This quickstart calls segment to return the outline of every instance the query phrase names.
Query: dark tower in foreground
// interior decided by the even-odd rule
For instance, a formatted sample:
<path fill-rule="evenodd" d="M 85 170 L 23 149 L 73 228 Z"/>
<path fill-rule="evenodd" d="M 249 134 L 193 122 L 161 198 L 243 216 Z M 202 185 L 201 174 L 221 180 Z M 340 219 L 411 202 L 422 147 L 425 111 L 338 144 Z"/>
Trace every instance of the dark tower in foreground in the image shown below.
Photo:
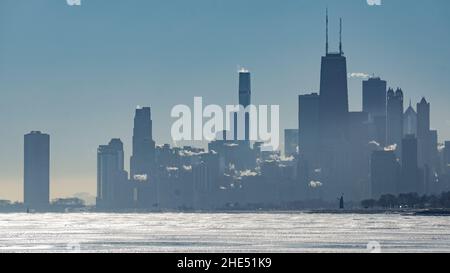
<path fill-rule="evenodd" d="M 130 172 L 132 180 L 149 181 L 151 177 L 155 162 L 155 143 L 152 137 L 152 126 L 151 111 L 150 107 L 145 107 L 141 108 L 139 106 L 136 110 L 134 120 L 132 156 L 130 162 Z"/>
<path fill-rule="evenodd" d="M 50 137 L 48 134 L 44 134 L 38 131 L 34 131 L 24 136 L 24 202 L 27 207 L 32 208 L 46 208 L 49 204 L 50 162 Z"/>
<path fill-rule="evenodd" d="M 348 104 L 348 97 L 347 74 L 346 58 L 342 50 L 342 39 L 340 38 L 339 48 L 339 52 L 332 53 L 328 52 L 328 34 L 327 39 L 326 53 L 321 60 L 320 87 L 320 121 L 322 138 L 342 138 L 346 136 L 346 132 L 348 119 L 348 113 L 349 109 Z M 340 37 L 342 33 L 342 21 L 341 19 L 340 32 Z M 328 32 L 328 13 L 327 15 L 327 34 Z"/>
<path fill-rule="evenodd" d="M 346 58 L 344 55 L 342 47 L 342 20 L 340 20 L 340 33 L 339 51 L 331 53 L 328 50 L 328 13 L 327 11 L 326 26 L 326 51 L 321 60 L 319 113 L 320 135 L 320 168 L 322 172 L 323 182 L 326 188 L 327 198 L 332 199 L 343 193 L 347 194 L 352 191 L 350 184 L 349 172 L 348 149 L 348 133 L 349 127 L 348 120 L 349 116 L 348 97 L 347 74 Z"/>

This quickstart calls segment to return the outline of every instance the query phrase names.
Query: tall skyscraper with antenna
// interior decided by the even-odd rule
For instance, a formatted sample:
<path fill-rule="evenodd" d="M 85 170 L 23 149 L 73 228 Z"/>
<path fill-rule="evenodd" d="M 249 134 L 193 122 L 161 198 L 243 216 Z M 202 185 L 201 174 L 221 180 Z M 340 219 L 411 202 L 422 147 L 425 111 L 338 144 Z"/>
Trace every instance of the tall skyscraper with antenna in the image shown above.
<path fill-rule="evenodd" d="M 328 35 L 329 29 L 328 9 L 326 15 L 326 50 L 325 55 L 321 59 L 320 90 L 319 114 L 320 134 L 320 161 L 323 181 L 330 198 L 350 191 L 347 184 L 349 179 L 348 149 L 348 118 L 349 114 L 348 99 L 347 73 L 346 58 L 343 53 L 342 36 L 342 19 L 340 19 L 339 26 L 339 52 L 329 52 L 329 39 Z"/>
<path fill-rule="evenodd" d="M 320 121 L 322 129 L 322 137 L 328 138 L 345 137 L 345 130 L 349 111 L 348 104 L 347 69 L 346 64 L 346 59 L 343 52 L 342 39 L 342 19 L 340 19 L 340 31 L 339 52 L 329 52 L 328 35 L 328 12 L 327 10 L 326 27 L 326 54 L 322 57 L 321 64 L 320 87 Z"/>

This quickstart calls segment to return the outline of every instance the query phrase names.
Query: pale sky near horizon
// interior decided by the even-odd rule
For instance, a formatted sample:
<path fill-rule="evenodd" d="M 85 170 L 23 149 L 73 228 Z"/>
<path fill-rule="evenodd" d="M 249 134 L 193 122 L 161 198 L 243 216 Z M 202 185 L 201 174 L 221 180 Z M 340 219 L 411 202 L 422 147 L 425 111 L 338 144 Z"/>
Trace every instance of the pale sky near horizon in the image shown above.
<path fill-rule="evenodd" d="M 414 104 L 424 95 L 430 102 L 432 108 L 432 127 L 439 130 L 440 141 L 450 140 L 450 0 L 383 0 L 381 6 L 369 6 L 365 0 L 120 0 L 82 0 L 82 6 L 68 6 L 65 0 L 0 0 L 0 199 L 22 200 L 23 168 L 23 135 L 32 130 L 41 130 L 51 135 L 52 178 L 51 185 L 52 198 L 83 192 L 96 193 L 96 148 L 115 137 L 121 138 L 125 145 L 126 157 L 130 156 L 134 109 L 138 105 L 152 107 L 154 138 L 158 144 L 170 143 L 171 109 L 176 104 L 193 105 L 193 96 L 203 96 L 205 103 L 234 104 L 237 100 L 237 67 L 244 66 L 252 71 L 253 103 L 258 104 L 280 104 L 281 129 L 297 127 L 297 95 L 319 90 L 320 59 L 325 49 L 324 16 L 327 5 L 330 13 L 330 48 L 337 49 L 339 16 L 344 20 L 344 47 L 349 73 L 375 74 L 388 81 L 389 86 L 402 88 L 405 93 L 405 108 L 411 98 Z M 361 79 L 352 77 L 349 81 L 350 108 L 356 111 L 361 109 Z"/>

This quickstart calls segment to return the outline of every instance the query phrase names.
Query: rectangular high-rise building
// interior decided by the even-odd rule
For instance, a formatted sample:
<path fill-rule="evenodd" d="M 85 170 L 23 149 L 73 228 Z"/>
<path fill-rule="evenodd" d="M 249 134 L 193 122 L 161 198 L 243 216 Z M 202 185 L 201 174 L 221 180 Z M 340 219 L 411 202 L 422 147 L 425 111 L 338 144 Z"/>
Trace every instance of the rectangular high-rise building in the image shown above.
<path fill-rule="evenodd" d="M 50 192 L 49 188 L 50 182 L 50 137 L 48 134 L 44 134 L 38 131 L 34 131 L 24 136 L 24 203 L 29 208 L 44 208 L 49 205 Z"/>
<path fill-rule="evenodd" d="M 127 182 L 127 174 L 124 168 L 124 155 L 123 144 L 120 139 L 112 139 L 108 145 L 100 145 L 97 151 L 97 207 L 108 208 L 119 207 L 120 204 L 124 204 L 124 200 L 131 198 L 131 193 L 127 191 L 125 183 Z"/>
<path fill-rule="evenodd" d="M 363 112 L 369 113 L 369 118 L 372 118 L 376 116 L 386 116 L 386 100 L 387 82 L 377 77 L 373 78 L 369 78 L 368 80 L 363 81 Z"/>
<path fill-rule="evenodd" d="M 418 150 L 418 157 L 419 167 L 423 168 L 426 166 L 431 169 L 432 163 L 431 141 L 430 126 L 430 103 L 427 102 L 425 98 L 421 98 L 423 99 L 417 104 L 417 128 Z"/>
<path fill-rule="evenodd" d="M 311 169 L 318 168 L 319 166 L 319 153 L 320 137 L 319 133 L 320 129 L 319 120 L 319 112 L 320 96 L 316 93 L 305 95 L 299 95 L 298 118 L 299 125 L 298 136 L 299 134 L 298 143 L 299 155 L 308 162 Z"/>
<path fill-rule="evenodd" d="M 419 194 L 423 192 L 423 180 L 420 173 L 418 166 L 418 147 L 417 138 L 413 135 L 406 135 L 402 142 L 402 175 L 401 182 L 399 186 L 399 193 L 419 193 Z"/>
<path fill-rule="evenodd" d="M 151 111 L 150 107 L 139 108 L 136 109 L 134 121 L 132 155 L 130 161 L 130 172 L 132 180 L 146 181 L 150 180 L 155 163 L 155 143 L 152 137 L 152 126 Z"/>
<path fill-rule="evenodd" d="M 378 78 L 371 78 L 363 82 L 363 112 L 366 112 L 369 116 L 369 138 L 377 142 L 382 146 L 386 146 L 386 108 L 387 104 L 386 99 L 386 94 L 387 82 Z"/>
<path fill-rule="evenodd" d="M 397 89 L 394 93 L 394 89 L 389 89 L 387 93 L 387 120 L 386 125 L 387 145 L 397 145 L 397 151 L 396 153 L 399 158 L 401 156 L 402 140 L 404 134 L 403 133 L 404 124 L 403 123 L 404 108 L 403 101 L 403 92 L 401 89 Z"/>
<path fill-rule="evenodd" d="M 239 103 L 244 109 L 251 104 L 251 75 L 249 71 L 242 67 L 239 72 L 239 84 L 238 89 Z M 249 141 L 250 139 L 250 113 L 244 113 L 244 126 L 240 128 L 238 123 L 239 121 L 238 115 L 236 112 L 234 115 L 234 140 L 243 140 L 238 130 L 241 128 L 245 129 L 243 134 L 244 140 Z"/>

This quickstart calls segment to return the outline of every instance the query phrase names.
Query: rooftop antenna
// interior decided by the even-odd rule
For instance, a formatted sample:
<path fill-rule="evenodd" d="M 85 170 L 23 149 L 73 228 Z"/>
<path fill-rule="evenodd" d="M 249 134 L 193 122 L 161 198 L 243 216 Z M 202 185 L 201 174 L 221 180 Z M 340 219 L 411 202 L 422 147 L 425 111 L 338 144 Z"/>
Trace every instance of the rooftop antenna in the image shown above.
<path fill-rule="evenodd" d="M 341 55 L 343 55 L 342 44 L 342 18 L 340 18 L 340 27 L 339 38 L 340 36 L 339 40 L 340 38 L 339 47 L 339 51 Z"/>
<path fill-rule="evenodd" d="M 328 54 L 329 50 L 328 32 L 328 8 L 326 8 L 326 54 Z"/>

